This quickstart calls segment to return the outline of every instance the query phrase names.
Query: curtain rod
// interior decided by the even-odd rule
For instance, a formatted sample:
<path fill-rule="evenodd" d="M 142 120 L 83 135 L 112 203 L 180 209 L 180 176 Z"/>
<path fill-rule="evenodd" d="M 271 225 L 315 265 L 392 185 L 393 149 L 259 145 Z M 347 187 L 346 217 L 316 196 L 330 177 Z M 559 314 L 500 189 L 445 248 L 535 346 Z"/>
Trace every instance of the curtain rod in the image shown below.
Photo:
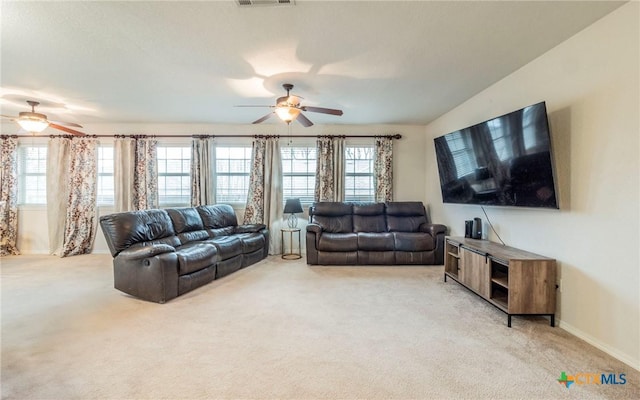
<path fill-rule="evenodd" d="M 73 137 L 77 138 L 81 137 L 96 138 L 196 138 L 200 139 L 211 138 L 284 138 L 331 138 L 335 137 L 340 138 L 383 138 L 388 137 L 394 139 L 401 139 L 402 135 L 398 134 L 388 135 L 319 135 L 314 136 L 302 135 L 205 135 L 153 135 L 91 135 L 89 134 L 85 136 L 57 135 L 50 135 L 49 138 L 62 137 Z"/>

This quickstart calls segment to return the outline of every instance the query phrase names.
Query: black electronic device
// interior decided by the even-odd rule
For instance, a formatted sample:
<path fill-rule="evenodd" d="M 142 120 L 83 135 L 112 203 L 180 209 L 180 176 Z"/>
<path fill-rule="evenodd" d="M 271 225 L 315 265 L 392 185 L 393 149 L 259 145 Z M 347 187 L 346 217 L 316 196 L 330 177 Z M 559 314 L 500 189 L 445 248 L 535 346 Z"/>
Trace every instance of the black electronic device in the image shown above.
<path fill-rule="evenodd" d="M 473 234 L 473 220 L 466 220 L 465 223 L 465 238 L 472 238 Z"/>
<path fill-rule="evenodd" d="M 434 139 L 443 203 L 476 204 L 481 205 L 558 208 L 549 127 L 545 103 L 541 102 L 460 130 L 455 131 Z"/>
<path fill-rule="evenodd" d="M 475 239 L 482 239 L 482 230 L 483 232 L 482 224 L 482 219 L 475 217 L 472 223 L 472 238 Z"/>

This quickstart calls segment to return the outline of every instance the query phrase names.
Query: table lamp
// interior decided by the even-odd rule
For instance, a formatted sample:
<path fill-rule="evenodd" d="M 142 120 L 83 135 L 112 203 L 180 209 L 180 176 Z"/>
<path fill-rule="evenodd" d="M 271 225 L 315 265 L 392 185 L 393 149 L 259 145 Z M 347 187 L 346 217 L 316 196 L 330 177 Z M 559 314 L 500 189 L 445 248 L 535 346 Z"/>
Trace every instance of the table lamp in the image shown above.
<path fill-rule="evenodd" d="M 290 214 L 287 219 L 287 223 L 290 228 L 296 228 L 297 226 L 298 220 L 295 214 L 303 212 L 302 206 L 299 198 L 292 199 L 287 199 L 285 205 L 283 213 Z"/>

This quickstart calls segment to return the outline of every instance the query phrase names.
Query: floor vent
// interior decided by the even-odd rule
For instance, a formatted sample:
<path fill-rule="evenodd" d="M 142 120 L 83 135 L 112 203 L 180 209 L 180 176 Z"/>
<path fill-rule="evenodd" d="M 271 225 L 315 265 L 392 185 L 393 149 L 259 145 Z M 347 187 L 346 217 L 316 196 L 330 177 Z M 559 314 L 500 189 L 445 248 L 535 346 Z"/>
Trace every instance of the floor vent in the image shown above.
<path fill-rule="evenodd" d="M 266 6 L 290 6 L 295 5 L 295 0 L 235 0 L 237 5 L 243 8 L 247 7 Z"/>

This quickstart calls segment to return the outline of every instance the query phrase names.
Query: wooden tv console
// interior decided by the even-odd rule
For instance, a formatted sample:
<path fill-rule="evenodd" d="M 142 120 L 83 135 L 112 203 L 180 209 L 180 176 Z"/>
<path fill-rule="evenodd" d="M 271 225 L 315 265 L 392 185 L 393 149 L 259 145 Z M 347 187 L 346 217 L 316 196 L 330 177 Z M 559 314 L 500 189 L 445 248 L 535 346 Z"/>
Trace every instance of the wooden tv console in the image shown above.
<path fill-rule="evenodd" d="M 458 237 L 445 237 L 445 265 L 444 282 L 450 277 L 507 314 L 508 327 L 511 327 L 511 317 L 515 315 L 541 315 L 550 317 L 550 325 L 555 327 L 556 287 L 556 260 L 489 241 Z"/>

